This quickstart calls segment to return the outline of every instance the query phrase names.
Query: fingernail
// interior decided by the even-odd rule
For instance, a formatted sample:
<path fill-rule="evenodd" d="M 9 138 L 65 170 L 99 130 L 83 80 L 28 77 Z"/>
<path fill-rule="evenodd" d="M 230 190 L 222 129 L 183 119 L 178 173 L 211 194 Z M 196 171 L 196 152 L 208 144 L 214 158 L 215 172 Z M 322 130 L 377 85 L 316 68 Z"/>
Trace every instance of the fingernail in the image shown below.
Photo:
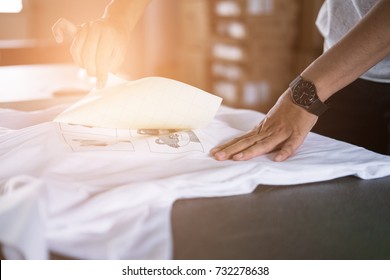
<path fill-rule="evenodd" d="M 275 156 L 274 160 L 278 162 L 283 160 L 283 156 L 279 154 Z"/>
<path fill-rule="evenodd" d="M 215 153 L 214 157 L 217 159 L 224 159 L 226 157 L 226 153 L 224 152 L 219 152 Z"/>

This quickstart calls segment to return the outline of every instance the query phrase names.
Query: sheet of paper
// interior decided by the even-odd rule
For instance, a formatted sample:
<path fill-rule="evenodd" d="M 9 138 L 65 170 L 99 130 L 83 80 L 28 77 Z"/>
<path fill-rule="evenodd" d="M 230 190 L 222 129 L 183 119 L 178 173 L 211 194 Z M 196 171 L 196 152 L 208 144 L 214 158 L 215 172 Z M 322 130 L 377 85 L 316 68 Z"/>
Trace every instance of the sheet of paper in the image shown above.
<path fill-rule="evenodd" d="M 57 116 L 54 121 L 58 122 L 108 128 L 130 129 L 189 129 L 202 127 L 212 120 L 216 113 L 221 103 L 222 99 L 197 88 L 181 82 L 166 78 L 158 77 L 148 77 L 139 80 L 127 82 L 101 90 L 96 90 L 92 91 L 78 102 Z"/>

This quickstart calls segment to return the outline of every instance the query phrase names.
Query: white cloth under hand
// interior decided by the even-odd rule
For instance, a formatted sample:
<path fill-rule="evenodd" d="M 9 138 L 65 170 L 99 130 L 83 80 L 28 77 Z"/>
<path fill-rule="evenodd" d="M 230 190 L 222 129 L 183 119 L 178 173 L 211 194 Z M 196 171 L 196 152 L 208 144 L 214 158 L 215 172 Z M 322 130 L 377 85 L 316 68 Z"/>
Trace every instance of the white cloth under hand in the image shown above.
<path fill-rule="evenodd" d="M 10 258 L 44 259 L 50 251 L 76 258 L 89 259 L 168 259 L 172 257 L 172 242 L 170 212 L 174 201 L 181 198 L 224 196 L 251 193 L 259 184 L 288 185 L 320 181 L 352 175 L 365 179 L 371 179 L 390 175 L 390 157 L 377 154 L 361 148 L 314 134 L 309 134 L 305 142 L 293 157 L 284 162 L 276 163 L 267 155 L 243 162 L 227 161 L 219 162 L 210 157 L 209 150 L 215 146 L 242 134 L 256 125 L 265 116 L 259 112 L 221 107 L 215 119 L 206 127 L 189 132 L 171 132 L 163 137 L 144 134 L 138 131 L 99 129 L 61 124 L 50 122 L 56 109 L 59 113 L 63 108 L 58 108 L 29 113 L 10 110 L 0 110 L 0 237 L 0 241 L 4 246 L 6 256 Z"/>

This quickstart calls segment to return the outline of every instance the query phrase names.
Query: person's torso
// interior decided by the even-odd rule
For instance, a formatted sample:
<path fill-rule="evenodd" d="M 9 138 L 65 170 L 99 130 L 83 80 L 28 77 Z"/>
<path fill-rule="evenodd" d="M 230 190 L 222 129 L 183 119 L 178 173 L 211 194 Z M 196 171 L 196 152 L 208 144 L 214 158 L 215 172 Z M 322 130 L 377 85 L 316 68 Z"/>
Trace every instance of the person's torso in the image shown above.
<path fill-rule="evenodd" d="M 318 15 L 316 23 L 319 30 L 324 38 L 324 49 L 326 50 L 331 47 L 336 43 L 356 24 L 363 18 L 366 14 L 379 0 L 326 0 L 323 5 Z M 385 58 L 361 76 L 361 78 L 372 81 L 390 83 L 390 55 Z"/>

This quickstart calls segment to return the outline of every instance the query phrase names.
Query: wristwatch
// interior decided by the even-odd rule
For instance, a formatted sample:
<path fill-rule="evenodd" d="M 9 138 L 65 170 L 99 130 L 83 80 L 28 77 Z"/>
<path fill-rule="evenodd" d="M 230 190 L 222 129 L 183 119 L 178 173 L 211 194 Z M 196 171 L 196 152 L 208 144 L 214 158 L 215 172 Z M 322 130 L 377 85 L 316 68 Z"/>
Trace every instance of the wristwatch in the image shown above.
<path fill-rule="evenodd" d="M 291 90 L 291 97 L 294 103 L 299 106 L 303 108 L 309 112 L 315 115 L 319 116 L 325 112 L 329 107 L 319 99 L 315 85 L 312 82 L 304 80 L 300 75 L 292 81 L 289 86 Z"/>

